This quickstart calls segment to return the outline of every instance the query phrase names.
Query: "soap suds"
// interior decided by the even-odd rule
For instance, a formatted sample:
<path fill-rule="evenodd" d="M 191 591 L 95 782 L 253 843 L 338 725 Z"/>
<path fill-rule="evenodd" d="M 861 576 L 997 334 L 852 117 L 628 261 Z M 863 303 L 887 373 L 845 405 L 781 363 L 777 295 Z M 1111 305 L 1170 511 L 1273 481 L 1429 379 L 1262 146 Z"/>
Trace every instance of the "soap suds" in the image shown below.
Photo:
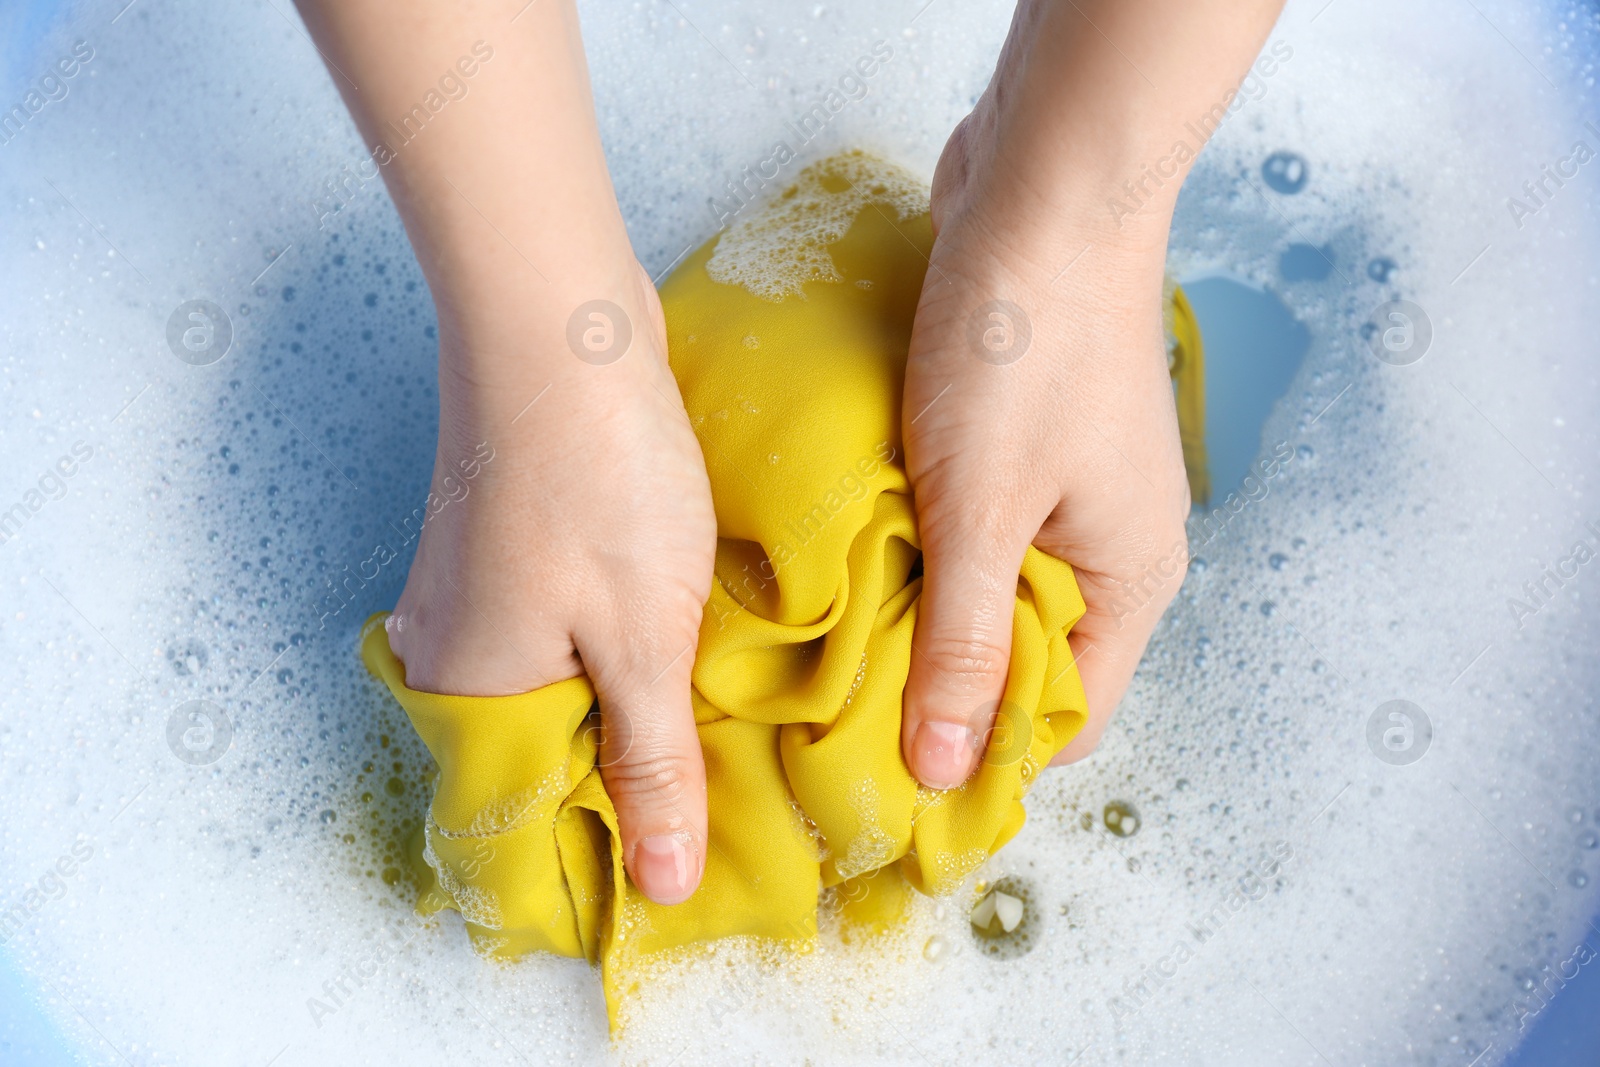
<path fill-rule="evenodd" d="M 278 5 L 69 6 L 47 39 L 7 34 L 7 103 L 82 37 L 97 56 L 0 154 L 0 438 L 2 514 L 81 439 L 94 455 L 0 547 L 6 687 L 0 698 L 0 899 L 24 912 L 4 951 L 86 1063 L 398 1064 L 447 1062 L 867 1062 L 1286 1063 L 1500 1063 L 1545 969 L 1558 970 L 1594 913 L 1600 866 L 1594 648 L 1600 647 L 1600 576 L 1586 566 L 1527 618 L 1506 606 L 1589 534 L 1600 400 L 1592 359 L 1596 226 L 1589 168 L 1518 228 L 1505 203 L 1588 131 L 1596 16 L 1576 6 L 1292 2 L 1273 35 L 1295 51 L 1208 147 L 1179 203 L 1168 267 L 1181 282 L 1214 271 L 1274 290 L 1315 340 L 1262 440 L 1294 457 L 1232 509 L 1197 561 L 1095 757 L 1064 771 L 1040 771 L 1022 833 L 973 880 L 1025 879 L 1037 935 L 1026 955 L 991 958 L 974 941 L 966 907 L 914 897 L 905 930 L 853 945 L 827 931 L 808 955 L 734 942 L 653 970 L 632 999 L 624 1038 L 611 1045 L 595 973 L 581 960 L 480 960 L 453 913 L 417 919 L 412 886 L 383 878 L 427 794 L 428 755 L 356 656 L 361 619 L 395 603 L 414 547 L 395 529 L 427 496 L 436 421 L 436 332 L 423 281 L 380 182 L 347 183 L 343 207 L 320 228 L 315 206 L 366 155 L 320 60 Z M 858 145 L 925 181 L 951 127 L 984 88 L 1011 9 L 987 0 L 971 5 L 844 5 L 581 5 L 603 131 L 631 236 L 653 275 L 717 232 L 708 202 L 880 38 L 896 57 L 761 196 L 775 199 L 807 163 Z M 831 275 L 817 244 L 846 214 L 839 200 L 801 258 L 756 256 L 779 237 L 754 230 L 738 278 L 778 295 Z M 1375 360 L 1362 333 L 1375 307 L 1402 298 L 1427 310 L 1433 349 L 1409 367 Z M 1411 765 L 1384 763 L 1366 745 L 1368 717 L 1395 698 L 1428 711 L 1432 746 Z M 174 311 L 203 297 L 231 317 L 232 347 L 209 366 L 178 358 L 165 338 Z M 195 698 L 224 709 L 232 742 L 212 763 L 184 763 L 167 746 L 168 715 Z M 1278 262 L 1292 243 L 1328 251 L 1327 277 L 1285 280 Z M 28 895 L 75 843 L 93 849 L 57 895 Z M 1303 159 L 1304 184 L 1286 194 L 1262 170 L 1277 152 Z M 307 1012 L 333 978 L 370 973 L 328 1016 Z M 1112 800 L 1138 810 L 1138 833 L 1119 838 L 1103 825 Z M 1093 249 L 1061 280 L 1093 276 Z M 917 210 L 909 190 L 884 213 Z"/>
<path fill-rule="evenodd" d="M 802 292 L 807 281 L 843 282 L 827 248 L 842 238 L 863 209 L 874 207 L 902 222 L 928 210 L 927 184 L 903 168 L 861 152 L 851 152 L 811 166 L 800 173 L 796 182 L 771 204 L 737 218 L 721 235 L 706 270 L 715 281 L 740 285 L 761 298 L 775 301 Z"/>

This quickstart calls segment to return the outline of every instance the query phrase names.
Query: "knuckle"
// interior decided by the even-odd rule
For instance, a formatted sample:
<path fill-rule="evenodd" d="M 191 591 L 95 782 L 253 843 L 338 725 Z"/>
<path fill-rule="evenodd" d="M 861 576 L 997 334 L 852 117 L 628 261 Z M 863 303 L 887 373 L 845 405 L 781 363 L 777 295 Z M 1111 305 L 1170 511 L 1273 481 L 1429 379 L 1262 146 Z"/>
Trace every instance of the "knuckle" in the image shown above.
<path fill-rule="evenodd" d="M 687 620 L 651 619 L 643 613 L 634 621 L 589 630 L 580 634 L 579 653 L 601 693 L 603 703 L 609 703 L 620 720 L 634 718 L 620 708 L 630 706 L 638 708 L 659 698 L 650 696 L 687 687 L 687 679 L 692 670 L 699 647 L 699 615 L 691 623 Z M 639 722 L 641 730 L 649 727 L 648 721 Z"/>
<path fill-rule="evenodd" d="M 923 533 L 929 551 L 940 557 L 961 558 L 969 554 L 964 550 L 974 543 L 998 547 L 1012 543 L 1023 524 L 1018 517 L 1033 496 L 1020 481 L 1010 476 L 996 477 L 994 469 L 1021 468 L 1025 461 L 991 457 L 993 465 L 968 473 L 956 467 L 943 468 L 936 477 L 929 477 L 916 485 L 919 522 L 925 529 Z"/>
<path fill-rule="evenodd" d="M 1189 561 L 1187 552 L 1178 552 L 1163 558 L 1158 564 L 1158 575 L 1162 577 L 1164 584 L 1163 592 L 1166 600 L 1170 602 L 1176 595 L 1187 574 Z"/>
<path fill-rule="evenodd" d="M 1183 555 L 1187 556 L 1187 537 L 1186 517 L 1189 511 L 1185 510 L 1180 514 L 1175 514 L 1159 524 L 1156 531 L 1155 544 L 1162 547 L 1163 551 L 1183 549 Z"/>
<path fill-rule="evenodd" d="M 667 581 L 655 586 L 640 607 L 653 618 L 657 625 L 665 625 L 668 629 L 692 634 L 697 632 L 710 582 L 703 593 L 697 584 L 680 581 Z"/>
<path fill-rule="evenodd" d="M 685 761 L 677 757 L 664 756 L 633 761 L 624 761 L 605 769 L 604 776 L 608 795 L 619 805 L 626 802 L 648 803 L 653 801 L 675 803 L 686 796 L 689 776 Z"/>
<path fill-rule="evenodd" d="M 932 665 L 942 682 L 960 688 L 991 683 L 998 675 L 1004 675 L 1008 661 L 1008 651 L 987 638 L 974 635 L 958 636 L 936 636 L 925 640 L 920 651 Z"/>

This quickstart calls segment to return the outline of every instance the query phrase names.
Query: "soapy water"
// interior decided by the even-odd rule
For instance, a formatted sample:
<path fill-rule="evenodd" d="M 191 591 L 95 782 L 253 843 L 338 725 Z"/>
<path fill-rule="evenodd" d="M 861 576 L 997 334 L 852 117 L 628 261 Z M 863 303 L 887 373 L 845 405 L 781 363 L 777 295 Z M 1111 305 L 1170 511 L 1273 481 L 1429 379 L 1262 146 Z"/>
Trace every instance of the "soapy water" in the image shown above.
<path fill-rule="evenodd" d="M 90 1063 L 760 1062 L 1393 1063 L 1499 1063 L 1573 960 L 1596 904 L 1595 592 L 1600 515 L 1583 493 L 1595 473 L 1597 388 L 1583 308 L 1594 299 L 1594 175 L 1572 155 L 1593 114 L 1593 14 L 1567 5 L 1293 3 L 1271 37 L 1291 53 L 1253 80 L 1183 191 L 1169 265 L 1180 281 L 1221 274 L 1272 292 L 1310 335 L 1304 362 L 1260 429 L 1258 459 L 1190 524 L 1196 561 L 1099 753 L 1086 765 L 1045 774 L 1028 799 L 1030 824 L 973 882 L 1027 886 L 1029 948 L 997 958 L 974 939 L 968 895 L 915 902 L 903 930 L 844 945 L 830 926 L 808 954 L 732 942 L 662 960 L 632 1002 L 624 1035 L 609 1045 L 596 976 L 578 960 L 478 958 L 453 915 L 416 919 L 402 849 L 424 814 L 428 766 L 402 715 L 359 666 L 354 643 L 364 617 L 399 596 L 433 459 L 435 330 L 425 290 L 393 211 L 326 74 L 287 6 L 119 2 L 73 6 L 7 53 L 4 107 L 78 58 L 0 149 L 3 492 L 5 691 L 0 731 L 5 953 L 81 1058 Z M 1003 4 L 809 7 L 653 3 L 583 10 L 604 134 L 635 247 L 656 273 L 834 150 L 862 145 L 927 178 L 948 130 L 981 90 L 1007 23 Z M 1109 804 L 1137 814 L 1136 833 L 1107 832 Z"/>

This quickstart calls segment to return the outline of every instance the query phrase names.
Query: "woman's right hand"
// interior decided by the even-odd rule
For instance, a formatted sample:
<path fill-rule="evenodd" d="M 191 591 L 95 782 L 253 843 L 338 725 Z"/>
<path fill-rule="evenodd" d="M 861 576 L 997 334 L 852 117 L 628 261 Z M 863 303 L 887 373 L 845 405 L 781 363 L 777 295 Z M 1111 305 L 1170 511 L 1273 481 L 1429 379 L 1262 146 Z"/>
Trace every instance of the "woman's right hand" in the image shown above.
<path fill-rule="evenodd" d="M 405 665 L 407 686 L 422 691 L 479 696 L 514 695 L 585 673 L 597 689 L 602 717 L 601 773 L 618 815 L 627 869 L 638 889 L 660 904 L 678 903 L 692 894 L 702 876 L 708 837 L 704 766 L 689 700 L 690 674 L 714 562 L 716 523 L 703 459 L 667 361 L 660 302 L 644 271 L 631 262 L 623 281 L 600 290 L 613 294 L 612 309 L 580 314 L 577 332 L 600 350 L 569 351 L 568 320 L 586 294 L 526 302 L 513 314 L 441 313 L 441 422 L 432 489 L 446 503 L 424 526 L 414 564 L 388 629 L 391 648 Z M 491 382 L 475 382 L 466 368 L 489 363 L 497 368 Z M 607 345 L 621 346 L 624 329 L 632 334 L 626 350 L 608 363 Z M 467 480 L 461 463 L 477 460 L 477 475 Z"/>

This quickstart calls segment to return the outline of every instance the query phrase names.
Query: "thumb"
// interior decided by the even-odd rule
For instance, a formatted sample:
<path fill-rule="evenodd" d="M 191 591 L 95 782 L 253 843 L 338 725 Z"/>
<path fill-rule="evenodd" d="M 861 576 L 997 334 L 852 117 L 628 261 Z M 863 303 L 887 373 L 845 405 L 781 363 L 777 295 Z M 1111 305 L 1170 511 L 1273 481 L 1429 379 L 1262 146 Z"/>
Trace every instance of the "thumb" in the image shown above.
<path fill-rule="evenodd" d="M 689 678 L 695 650 L 692 636 L 686 645 L 660 654 L 643 653 L 637 641 L 610 639 L 599 643 L 607 652 L 582 657 L 599 699 L 602 727 L 599 758 L 603 784 L 617 812 L 625 866 L 635 886 L 652 901 L 666 905 L 680 903 L 693 895 L 703 875 L 708 842 L 705 768 L 689 697 Z"/>
<path fill-rule="evenodd" d="M 923 785 L 941 790 L 959 786 L 971 775 L 985 746 L 1007 679 L 1016 587 L 1027 538 L 1013 539 L 996 530 L 979 530 L 972 516 L 933 506 L 922 516 L 924 579 L 903 706 L 902 747 L 907 766 Z M 953 499 L 981 499 L 982 490 L 976 495 L 952 494 Z"/>

